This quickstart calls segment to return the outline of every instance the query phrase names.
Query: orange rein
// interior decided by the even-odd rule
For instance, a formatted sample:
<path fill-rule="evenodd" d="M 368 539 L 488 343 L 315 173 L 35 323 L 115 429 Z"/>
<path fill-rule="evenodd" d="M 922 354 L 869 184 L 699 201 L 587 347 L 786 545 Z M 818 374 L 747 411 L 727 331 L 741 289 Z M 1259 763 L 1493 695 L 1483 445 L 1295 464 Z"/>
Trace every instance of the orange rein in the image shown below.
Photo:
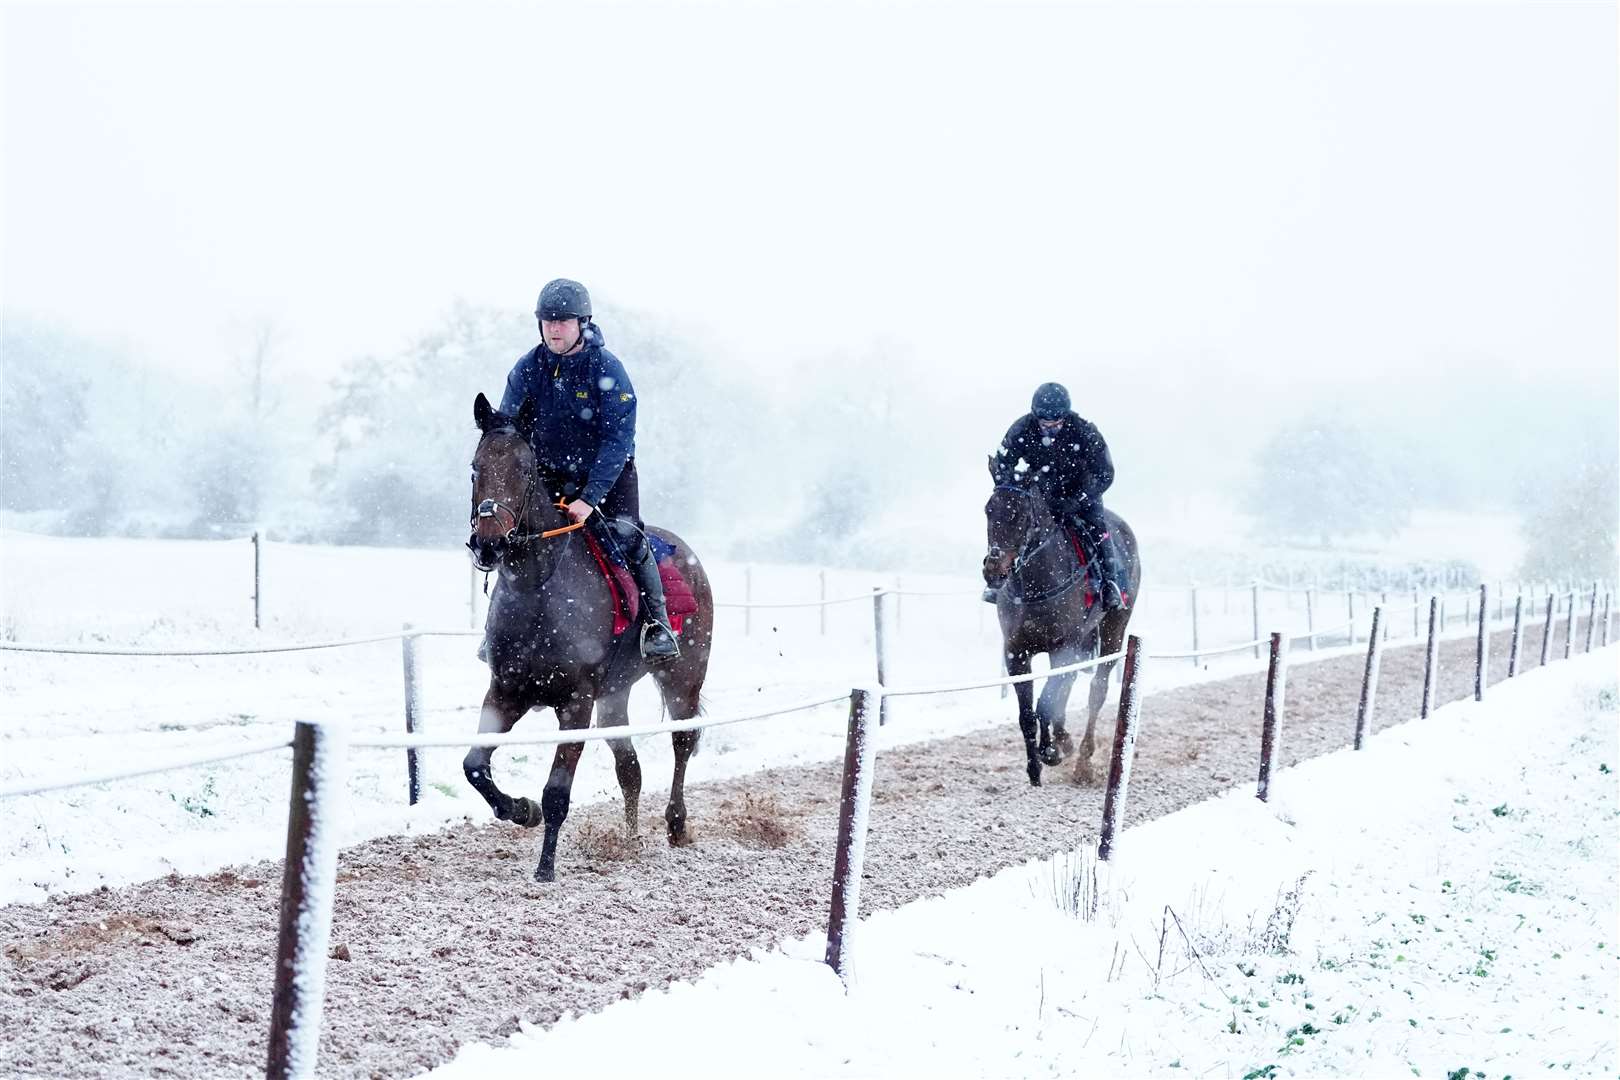
<path fill-rule="evenodd" d="M 542 539 L 547 539 L 579 529 L 585 525 L 585 521 L 578 521 L 563 527 L 543 531 L 538 535 Z M 560 498 L 554 505 L 559 509 L 566 511 L 569 504 Z"/>

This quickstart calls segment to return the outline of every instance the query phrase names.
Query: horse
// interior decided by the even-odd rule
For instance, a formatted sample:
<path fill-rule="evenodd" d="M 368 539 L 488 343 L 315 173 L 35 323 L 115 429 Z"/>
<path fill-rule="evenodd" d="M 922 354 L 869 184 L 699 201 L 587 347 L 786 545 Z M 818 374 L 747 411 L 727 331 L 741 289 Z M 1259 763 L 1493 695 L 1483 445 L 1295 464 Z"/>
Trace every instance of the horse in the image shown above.
<path fill-rule="evenodd" d="M 1061 523 L 1056 520 L 1039 489 L 1019 480 L 991 457 L 990 470 L 996 485 L 985 507 L 989 544 L 982 568 L 986 584 L 997 590 L 996 603 L 1008 675 L 1029 674 L 1033 655 L 1045 652 L 1053 669 L 1121 651 L 1142 575 L 1136 536 L 1124 520 L 1110 510 L 1104 513 L 1126 569 L 1127 608 L 1109 612 L 1098 602 L 1088 603 L 1087 572 Z M 1065 708 L 1077 671 L 1047 678 L 1037 709 L 1032 704 L 1032 682 L 1017 683 L 1018 721 L 1025 744 L 1030 784 L 1040 785 L 1042 764 L 1055 767 L 1074 746 L 1066 728 Z M 1097 718 L 1106 699 L 1114 659 L 1098 665 L 1092 675 L 1088 717 L 1075 768 L 1075 782 L 1091 782 Z"/>
<path fill-rule="evenodd" d="M 474 417 L 481 434 L 472 461 L 472 510 L 468 548 L 478 570 L 499 572 L 485 625 L 490 679 L 480 714 L 479 733 L 507 732 L 533 708 L 553 708 L 562 731 L 588 729 L 595 708 L 599 727 L 627 726 L 631 687 L 650 670 L 668 714 L 677 721 L 697 716 L 711 648 L 714 617 L 712 588 L 697 554 L 675 533 L 650 527 L 647 531 L 669 543 L 698 605 L 678 634 L 682 655 L 672 662 L 650 667 L 642 658 L 634 628 L 613 635 L 614 603 L 603 570 L 578 527 L 572 528 L 555 491 L 551 491 L 526 436 L 533 414 L 528 400 L 513 417 L 501 413 L 480 392 L 474 403 Z M 555 880 L 555 852 L 583 742 L 559 743 L 539 806 L 530 797 L 511 798 L 497 787 L 491 770 L 492 747 L 472 747 L 463 761 L 466 778 L 488 803 L 497 818 L 530 828 L 544 822 L 545 830 L 535 879 L 544 883 Z M 688 761 L 699 743 L 699 730 L 673 732 L 674 772 L 665 818 L 670 845 L 689 843 L 683 785 Z M 626 836 L 637 838 L 641 771 L 631 739 L 610 739 L 618 782 L 624 797 Z"/>

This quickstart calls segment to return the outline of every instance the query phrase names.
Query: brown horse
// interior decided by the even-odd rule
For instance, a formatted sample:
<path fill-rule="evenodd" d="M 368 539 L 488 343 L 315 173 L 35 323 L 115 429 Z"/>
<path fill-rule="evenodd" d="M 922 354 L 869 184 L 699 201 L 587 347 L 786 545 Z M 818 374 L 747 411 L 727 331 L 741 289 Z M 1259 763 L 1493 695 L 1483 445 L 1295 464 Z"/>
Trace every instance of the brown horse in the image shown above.
<path fill-rule="evenodd" d="M 990 468 L 997 485 L 986 505 L 989 544 L 982 568 L 987 584 L 997 589 L 997 605 L 1008 675 L 1028 674 L 1034 654 L 1046 653 L 1053 668 L 1120 652 L 1140 584 L 1141 568 L 1136 538 L 1126 522 L 1110 511 L 1105 514 L 1126 568 L 1128 607 L 1110 612 L 1100 603 L 1088 603 L 1087 574 L 1062 525 L 1054 517 L 1038 489 L 1017 482 L 991 459 Z M 1037 709 L 1032 704 L 1032 682 L 1016 683 L 1020 728 L 1024 739 L 1030 783 L 1039 786 L 1042 764 L 1055 767 L 1074 746 L 1066 728 L 1066 704 L 1077 672 L 1047 678 Z M 1093 670 L 1087 723 L 1074 773 L 1078 781 L 1091 781 L 1097 718 L 1107 697 L 1109 680 L 1115 661 L 1107 661 Z"/>
<path fill-rule="evenodd" d="M 613 636 L 614 607 L 609 587 L 580 530 L 567 531 L 568 521 L 538 468 L 536 456 L 521 431 L 528 428 L 530 404 L 526 401 L 515 418 L 498 413 L 481 393 L 474 402 L 474 417 L 482 434 L 472 462 L 472 533 L 467 545 L 478 569 L 499 571 L 486 624 L 490 680 L 482 708 L 479 731 L 505 733 L 532 708 L 553 708 L 563 731 L 587 729 L 597 706 L 599 727 L 627 726 L 630 687 L 650 670 L 640 653 L 633 628 Z M 675 560 L 690 585 L 698 606 L 681 627 L 679 660 L 650 668 L 670 717 L 681 721 L 697 715 L 711 647 L 714 608 L 711 586 L 697 556 L 677 535 L 660 529 L 647 530 L 675 547 Z M 473 747 L 464 759 L 464 773 L 499 818 L 528 827 L 546 825 L 535 879 L 554 880 L 557 838 L 569 807 L 571 785 L 584 743 L 559 743 L 539 807 L 529 797 L 510 798 L 495 785 L 491 769 L 492 747 Z M 699 730 L 673 732 L 674 769 L 670 799 L 665 815 L 670 844 L 687 843 L 684 781 L 687 762 L 699 742 Z M 637 837 L 641 770 L 631 739 L 609 740 L 624 801 L 627 836 Z"/>

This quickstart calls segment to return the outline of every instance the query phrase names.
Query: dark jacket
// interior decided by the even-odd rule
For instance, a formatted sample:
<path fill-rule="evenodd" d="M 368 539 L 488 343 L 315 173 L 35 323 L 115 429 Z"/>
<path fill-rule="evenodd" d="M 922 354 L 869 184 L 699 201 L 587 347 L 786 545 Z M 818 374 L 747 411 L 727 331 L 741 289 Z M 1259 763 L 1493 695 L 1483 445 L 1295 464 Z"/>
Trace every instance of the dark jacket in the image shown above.
<path fill-rule="evenodd" d="M 594 507 L 600 505 L 635 452 L 636 399 L 633 387 L 619 359 L 604 347 L 604 339 L 594 323 L 584 328 L 585 347 L 572 355 L 558 358 L 542 342 L 518 361 L 508 376 L 500 410 L 507 415 L 515 415 L 526 397 L 535 401 L 534 429 L 526 433 L 543 470 L 550 476 L 572 483 L 578 490 L 577 497 Z"/>
<path fill-rule="evenodd" d="M 1114 471 L 1107 445 L 1096 426 L 1070 411 L 1065 417 L 1061 427 L 1051 432 L 1042 430 L 1034 415 L 1026 414 L 1010 427 L 996 455 L 997 475 L 1016 483 L 1032 482 L 1044 492 L 1050 505 L 1057 513 L 1077 513 L 1089 504 L 1097 505 L 1102 494 L 1113 483 Z"/>

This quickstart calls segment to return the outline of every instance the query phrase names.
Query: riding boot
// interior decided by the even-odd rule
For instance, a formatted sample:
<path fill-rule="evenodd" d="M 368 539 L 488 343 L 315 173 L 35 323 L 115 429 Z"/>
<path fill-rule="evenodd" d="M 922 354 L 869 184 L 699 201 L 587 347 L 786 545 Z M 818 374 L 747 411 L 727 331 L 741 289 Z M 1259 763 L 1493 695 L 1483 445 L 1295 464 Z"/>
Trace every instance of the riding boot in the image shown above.
<path fill-rule="evenodd" d="M 643 599 L 643 622 L 640 639 L 641 656 L 650 663 L 665 663 L 679 658 L 680 652 L 676 637 L 670 628 L 662 582 L 652 550 L 644 535 L 637 530 L 634 538 L 625 551 L 625 557 Z"/>
<path fill-rule="evenodd" d="M 1106 610 L 1122 610 L 1126 605 L 1124 571 L 1117 546 L 1110 533 L 1104 533 L 1093 545 L 1097 558 L 1097 571 L 1099 582 L 1099 597 Z"/>

